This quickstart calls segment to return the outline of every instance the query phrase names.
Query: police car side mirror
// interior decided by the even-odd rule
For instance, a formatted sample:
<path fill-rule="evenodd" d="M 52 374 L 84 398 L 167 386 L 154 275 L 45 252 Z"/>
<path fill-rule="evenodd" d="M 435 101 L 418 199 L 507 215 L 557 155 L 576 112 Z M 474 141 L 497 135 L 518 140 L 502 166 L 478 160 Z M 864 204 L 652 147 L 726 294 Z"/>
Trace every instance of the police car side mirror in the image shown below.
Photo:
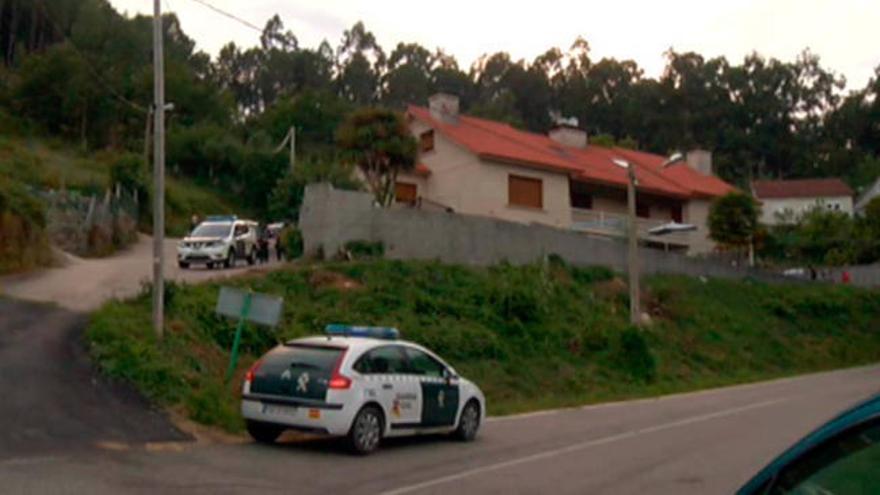
<path fill-rule="evenodd" d="M 458 379 L 458 375 L 452 370 L 449 368 L 444 368 L 443 373 L 443 378 L 446 379 L 447 383 L 450 382 L 455 379 Z"/>

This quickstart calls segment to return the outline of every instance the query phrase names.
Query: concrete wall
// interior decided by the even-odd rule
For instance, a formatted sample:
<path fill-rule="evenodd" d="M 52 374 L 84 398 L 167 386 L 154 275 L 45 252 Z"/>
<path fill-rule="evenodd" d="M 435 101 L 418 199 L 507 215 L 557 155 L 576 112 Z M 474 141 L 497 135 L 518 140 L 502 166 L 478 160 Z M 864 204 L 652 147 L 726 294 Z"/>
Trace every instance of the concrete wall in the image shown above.
<path fill-rule="evenodd" d="M 840 197 L 802 198 L 763 199 L 758 198 L 761 203 L 762 209 L 760 221 L 766 225 L 775 225 L 781 223 L 777 217 L 777 213 L 784 214 L 789 211 L 792 216 L 791 220 L 795 221 L 802 215 L 812 209 L 818 207 L 839 211 L 847 214 L 851 216 L 853 213 L 853 201 L 851 197 L 844 196 Z"/>
<path fill-rule="evenodd" d="M 710 239 L 709 234 L 708 219 L 711 200 L 705 199 L 692 199 L 686 203 L 683 209 L 683 219 L 685 223 L 693 224 L 697 226 L 697 230 L 689 234 L 690 243 L 689 254 L 706 254 L 711 252 L 715 247 L 715 243 Z"/>
<path fill-rule="evenodd" d="M 626 248 L 622 240 L 615 240 L 537 224 L 528 225 L 484 217 L 405 208 L 380 209 L 372 206 L 371 195 L 364 193 L 335 190 L 325 183 L 307 186 L 299 222 L 303 234 L 305 255 L 313 256 L 322 251 L 327 256 L 332 256 L 347 242 L 353 240 L 380 241 L 384 243 L 387 257 L 393 259 L 435 259 L 450 263 L 489 265 L 504 261 L 520 264 L 536 261 L 550 254 L 558 254 L 571 263 L 579 265 L 604 265 L 623 271 L 626 267 Z M 694 276 L 709 276 L 735 278 L 749 276 L 768 281 L 781 281 L 782 277 L 757 271 L 645 248 L 641 250 L 641 265 L 644 273 L 676 273 Z"/>

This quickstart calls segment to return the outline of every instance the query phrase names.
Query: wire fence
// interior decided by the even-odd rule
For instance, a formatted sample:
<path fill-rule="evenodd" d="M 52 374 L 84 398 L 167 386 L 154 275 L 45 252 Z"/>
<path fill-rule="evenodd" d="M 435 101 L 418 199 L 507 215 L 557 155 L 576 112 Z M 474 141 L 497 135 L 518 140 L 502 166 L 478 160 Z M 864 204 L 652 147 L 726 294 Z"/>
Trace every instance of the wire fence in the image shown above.
<path fill-rule="evenodd" d="M 100 256 L 109 254 L 134 242 L 137 238 L 137 226 L 139 206 L 137 196 L 124 190 L 117 185 L 113 190 L 108 190 L 101 194 L 83 194 L 77 191 L 61 190 L 36 191 L 36 193 L 46 204 L 46 229 L 51 243 L 63 250 L 81 256 Z"/>

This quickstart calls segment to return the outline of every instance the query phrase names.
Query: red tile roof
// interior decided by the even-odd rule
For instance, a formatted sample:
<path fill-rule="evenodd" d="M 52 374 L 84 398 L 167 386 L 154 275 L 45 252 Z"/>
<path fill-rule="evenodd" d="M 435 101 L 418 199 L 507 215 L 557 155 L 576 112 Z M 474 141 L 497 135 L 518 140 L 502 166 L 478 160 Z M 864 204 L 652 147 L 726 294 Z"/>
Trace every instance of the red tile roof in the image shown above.
<path fill-rule="evenodd" d="M 628 181 L 626 170 L 614 164 L 612 160 L 620 158 L 635 164 L 640 190 L 660 195 L 683 198 L 719 196 L 733 190 L 732 186 L 718 178 L 704 175 L 681 162 L 665 168 L 661 166 L 666 158 L 658 155 L 615 147 L 588 146 L 584 149 L 565 146 L 544 135 L 517 130 L 505 124 L 464 115 L 460 115 L 455 123 L 434 119 L 426 107 L 410 106 L 407 111 L 410 116 L 427 124 L 449 139 L 485 159 L 511 163 L 569 174 L 574 179 L 616 187 L 626 187 Z"/>
<path fill-rule="evenodd" d="M 759 199 L 782 198 L 829 197 L 852 196 L 854 191 L 839 178 L 827 178 L 823 179 L 805 179 L 770 181 L 752 181 L 753 194 Z"/>

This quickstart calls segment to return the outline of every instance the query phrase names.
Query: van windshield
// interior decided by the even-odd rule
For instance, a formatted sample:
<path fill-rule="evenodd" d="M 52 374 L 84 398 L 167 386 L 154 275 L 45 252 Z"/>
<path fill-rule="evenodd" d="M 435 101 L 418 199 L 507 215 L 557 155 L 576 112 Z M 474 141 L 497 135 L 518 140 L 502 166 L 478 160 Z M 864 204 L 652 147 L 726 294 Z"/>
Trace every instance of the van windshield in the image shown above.
<path fill-rule="evenodd" d="M 190 235 L 193 237 L 227 237 L 229 234 L 232 227 L 232 223 L 222 224 L 215 223 L 211 224 L 204 223 L 197 226 Z"/>

